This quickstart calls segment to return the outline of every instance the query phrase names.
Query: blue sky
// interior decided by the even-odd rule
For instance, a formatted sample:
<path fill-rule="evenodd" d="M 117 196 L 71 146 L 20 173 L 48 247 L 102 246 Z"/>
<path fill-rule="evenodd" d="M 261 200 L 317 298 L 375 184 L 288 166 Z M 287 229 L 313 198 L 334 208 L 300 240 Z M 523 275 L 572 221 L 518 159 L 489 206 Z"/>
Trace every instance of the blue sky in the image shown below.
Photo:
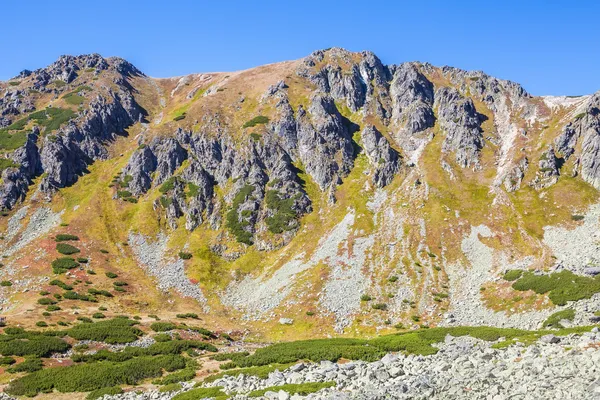
<path fill-rule="evenodd" d="M 165 77 L 197 72 L 238 70 L 273 62 L 303 57 L 316 49 L 340 46 L 354 51 L 372 50 L 387 64 L 418 60 L 434 64 L 481 70 L 498 77 L 517 81 L 533 94 L 578 95 L 600 90 L 600 27 L 598 21 L 599 1 L 488 0 L 484 1 L 325 1 L 169 1 L 107 0 L 93 1 L 23 1 L 3 0 L 0 4 L 0 79 L 6 80 L 25 68 L 33 69 L 47 65 L 60 55 L 97 52 L 105 56 L 117 55 L 127 59 L 150 76 Z"/>

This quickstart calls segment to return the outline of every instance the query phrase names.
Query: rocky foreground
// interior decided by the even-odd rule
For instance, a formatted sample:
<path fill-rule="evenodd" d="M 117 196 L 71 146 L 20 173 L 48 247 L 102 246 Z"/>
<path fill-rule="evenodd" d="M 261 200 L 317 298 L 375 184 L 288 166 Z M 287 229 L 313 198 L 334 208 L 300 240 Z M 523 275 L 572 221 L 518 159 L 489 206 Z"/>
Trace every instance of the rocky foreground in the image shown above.
<path fill-rule="evenodd" d="M 378 361 L 370 363 L 358 361 L 337 364 L 326 361 L 317 364 L 303 363 L 297 364 L 283 371 L 272 372 L 266 380 L 251 376 L 223 377 L 206 386 L 220 386 L 233 399 L 248 399 L 251 391 L 284 385 L 311 382 L 333 382 L 334 386 L 306 396 L 292 395 L 282 390 L 267 391 L 261 398 L 270 399 L 475 399 L 495 400 L 514 399 L 522 400 L 545 399 L 562 399 L 567 400 L 600 399 L 600 331 L 596 327 L 589 333 L 560 337 L 547 334 L 531 345 L 520 343 L 496 350 L 492 343 L 468 337 L 456 337 L 447 336 L 445 342 L 438 344 L 439 352 L 431 356 L 389 354 Z M 103 400 L 170 400 L 178 394 L 191 388 L 192 384 L 185 384 L 183 389 L 177 392 L 163 393 L 156 391 L 141 393 L 130 392 L 121 395 L 105 396 Z"/>

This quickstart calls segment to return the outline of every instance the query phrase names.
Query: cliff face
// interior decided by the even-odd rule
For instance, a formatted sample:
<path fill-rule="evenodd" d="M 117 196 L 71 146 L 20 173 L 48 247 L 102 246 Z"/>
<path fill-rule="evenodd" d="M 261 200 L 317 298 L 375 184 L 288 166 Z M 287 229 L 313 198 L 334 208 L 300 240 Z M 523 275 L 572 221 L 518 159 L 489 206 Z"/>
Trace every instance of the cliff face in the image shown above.
<path fill-rule="evenodd" d="M 131 232 L 158 233 L 171 240 L 172 250 L 194 252 L 191 269 L 203 287 L 217 289 L 209 303 L 247 316 L 264 316 L 267 310 L 289 310 L 290 299 L 322 309 L 343 329 L 364 309 L 359 297 L 367 292 L 388 305 L 390 319 L 405 320 L 411 312 L 425 314 L 434 321 L 455 304 L 466 304 L 465 308 L 506 307 L 479 290 L 514 262 L 534 268 L 562 265 L 558 250 L 545 241 L 549 226 L 575 223 L 597 199 L 600 186 L 600 94 L 575 98 L 540 98 L 529 95 L 520 85 L 475 72 L 412 62 L 386 66 L 371 52 L 353 53 L 337 48 L 318 51 L 305 58 L 234 73 L 196 74 L 174 79 L 151 79 L 122 59 L 94 55 L 64 56 L 45 69 L 24 72 L 0 86 L 0 148 L 3 154 L 0 205 L 8 214 L 42 200 L 57 204 L 76 204 L 72 191 L 94 190 L 86 198 L 105 198 L 98 216 L 73 213 L 73 223 L 84 219 L 93 226 L 110 213 L 120 216 L 119 229 L 103 221 L 103 238 L 126 243 Z M 458 266 L 477 268 L 482 281 L 465 279 Z M 100 187 L 93 186 L 85 177 L 104 183 L 101 171 L 110 171 L 111 179 Z M 314 282 L 302 274 L 309 269 L 322 278 Z M 137 254 L 119 248 L 124 258 L 134 260 Z M 384 322 L 383 316 L 364 317 L 376 325 Z"/>

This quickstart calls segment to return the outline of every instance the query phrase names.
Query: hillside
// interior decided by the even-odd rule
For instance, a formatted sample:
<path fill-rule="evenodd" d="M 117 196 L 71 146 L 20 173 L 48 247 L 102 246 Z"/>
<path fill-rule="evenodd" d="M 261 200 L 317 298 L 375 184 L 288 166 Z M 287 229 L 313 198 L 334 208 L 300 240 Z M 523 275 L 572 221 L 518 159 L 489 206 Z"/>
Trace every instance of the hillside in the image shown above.
<path fill-rule="evenodd" d="M 50 325 L 97 313 L 99 304 L 82 298 L 99 300 L 107 316 L 131 314 L 169 319 L 180 313 L 195 313 L 213 330 L 276 340 L 395 332 L 399 327 L 481 325 L 534 329 L 559 310 L 574 309 L 574 316 L 561 324 L 588 325 L 599 318 L 600 266 L 600 93 L 578 97 L 534 97 L 517 84 L 476 72 L 413 62 L 386 66 L 371 52 L 353 53 L 336 48 L 314 52 L 306 58 L 229 73 L 206 73 L 166 79 L 150 78 L 125 60 L 94 55 L 64 56 L 46 68 L 24 72 L 0 86 L 0 147 L 3 155 L 0 193 L 3 266 L 0 270 L 2 316 L 28 328 L 41 320 Z M 43 296 L 64 295 L 57 279 L 77 293 L 61 300 L 59 310 L 48 312 Z"/>

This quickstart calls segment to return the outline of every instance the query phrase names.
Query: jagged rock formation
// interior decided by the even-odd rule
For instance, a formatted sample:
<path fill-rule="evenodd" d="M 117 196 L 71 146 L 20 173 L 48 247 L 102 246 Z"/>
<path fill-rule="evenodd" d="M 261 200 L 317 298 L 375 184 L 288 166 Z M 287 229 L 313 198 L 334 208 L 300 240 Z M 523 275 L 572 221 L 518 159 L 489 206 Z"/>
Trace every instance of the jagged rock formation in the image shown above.
<path fill-rule="evenodd" d="M 587 102 L 583 111 L 574 116 L 574 121 L 568 123 L 564 128 L 562 133 L 556 140 L 556 147 L 558 152 L 567 160 L 576 153 L 576 147 L 580 142 L 581 152 L 575 163 L 575 173 L 580 173 L 582 178 L 600 190 L 600 93 L 596 93 Z"/>
<path fill-rule="evenodd" d="M 102 72 L 108 76 L 115 87 L 101 86 L 89 101 L 89 105 L 70 117 L 68 121 L 58 126 L 51 126 L 57 133 L 50 135 L 50 126 L 45 128 L 44 135 L 40 135 L 39 127 L 34 126 L 32 133 L 28 135 L 24 145 L 16 150 L 12 156 L 14 163 L 20 167 L 7 169 L 3 172 L 6 176 L 0 190 L 0 205 L 5 208 L 12 208 L 19 201 L 23 199 L 32 179 L 40 174 L 44 175 L 39 188 L 49 196 L 57 189 L 73 184 L 94 160 L 108 157 L 106 146 L 127 128 L 142 118 L 144 112 L 136 102 L 131 92 L 132 87 L 125 79 L 142 73 L 126 61 L 116 58 L 107 60 L 96 54 L 78 57 L 64 56 L 46 68 L 20 74 L 18 78 L 26 78 L 27 83 L 20 84 L 30 87 L 29 91 L 18 90 L 11 95 L 18 94 L 18 103 L 10 103 L 3 107 L 3 113 L 22 114 L 33 111 L 33 96 L 38 92 L 48 92 L 57 96 L 67 92 L 58 88 L 74 81 L 82 70 L 93 69 L 95 74 Z M 39 111 L 47 114 L 35 121 L 47 119 L 51 108 Z M 18 108 L 18 104 L 26 104 L 30 106 Z M 64 98 L 73 94 L 67 93 Z"/>

